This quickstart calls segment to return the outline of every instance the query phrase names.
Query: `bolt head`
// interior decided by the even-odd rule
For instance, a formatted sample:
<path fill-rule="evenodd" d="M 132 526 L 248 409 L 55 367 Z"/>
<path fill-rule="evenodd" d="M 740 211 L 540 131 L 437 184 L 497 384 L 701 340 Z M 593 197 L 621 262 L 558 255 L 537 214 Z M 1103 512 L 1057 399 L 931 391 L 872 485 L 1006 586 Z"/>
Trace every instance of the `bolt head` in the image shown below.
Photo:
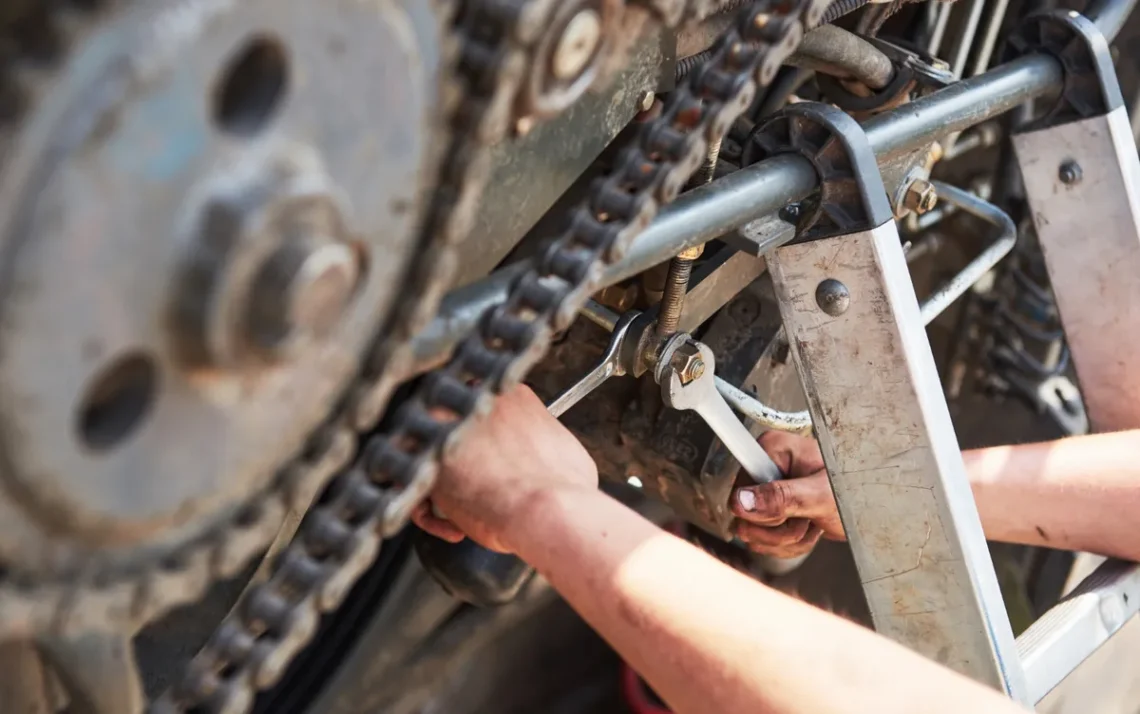
<path fill-rule="evenodd" d="M 850 293 L 847 287 L 840 281 L 828 278 L 819 284 L 816 291 L 817 304 L 823 312 L 834 317 L 841 315 L 847 311 L 850 305 Z"/>
<path fill-rule="evenodd" d="M 691 341 L 676 347 L 670 359 L 670 366 L 678 375 L 682 384 L 688 384 L 703 376 L 706 367 L 697 345 Z"/>
<path fill-rule="evenodd" d="M 650 91 L 645 91 L 640 97 L 638 101 L 638 107 L 640 111 L 647 112 L 652 109 L 656 96 L 654 92 Z"/>
<path fill-rule="evenodd" d="M 1077 162 L 1072 160 L 1067 160 L 1059 167 L 1058 176 L 1061 182 L 1066 185 L 1076 185 L 1083 179 L 1083 170 Z"/>
<path fill-rule="evenodd" d="M 558 40 L 552 59 L 552 71 L 557 80 L 570 81 L 581 75 L 589 65 L 601 41 L 602 35 L 602 24 L 601 17 L 595 10 L 587 8 L 579 12 L 570 19 Z"/>
<path fill-rule="evenodd" d="M 339 322 L 350 302 L 359 278 L 359 265 L 355 250 L 347 244 L 320 240 L 283 246 L 262 268 L 254 286 L 248 320 L 250 336 L 257 347 L 273 356 L 282 356 L 288 347 L 299 342 L 326 337 Z"/>
<path fill-rule="evenodd" d="M 932 183 L 924 179 L 916 179 L 910 183 L 904 196 L 904 206 L 919 215 L 923 214 L 933 209 L 937 204 L 937 191 Z"/>

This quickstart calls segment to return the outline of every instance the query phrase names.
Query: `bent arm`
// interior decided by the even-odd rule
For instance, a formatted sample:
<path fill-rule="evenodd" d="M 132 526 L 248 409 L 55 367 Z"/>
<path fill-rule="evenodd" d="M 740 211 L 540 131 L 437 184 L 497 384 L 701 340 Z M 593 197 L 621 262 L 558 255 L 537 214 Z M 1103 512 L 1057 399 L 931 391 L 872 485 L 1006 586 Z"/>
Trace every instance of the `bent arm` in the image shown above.
<path fill-rule="evenodd" d="M 971 450 L 962 453 L 986 536 L 992 540 L 1095 553 L 1140 562 L 1140 531 L 1134 526 L 1140 518 L 1140 430 L 1068 438 L 1051 442 Z"/>
<path fill-rule="evenodd" d="M 503 539 L 514 551 L 537 568 L 566 599 L 644 677 L 678 714 L 761 712 L 775 714 L 826 714 L 858 711 L 910 714 L 920 701 L 924 712 L 1015 712 L 1021 710 L 1004 697 L 856 625 L 763 586 L 661 530 L 601 492 L 569 486 L 537 492 L 508 527 Z"/>

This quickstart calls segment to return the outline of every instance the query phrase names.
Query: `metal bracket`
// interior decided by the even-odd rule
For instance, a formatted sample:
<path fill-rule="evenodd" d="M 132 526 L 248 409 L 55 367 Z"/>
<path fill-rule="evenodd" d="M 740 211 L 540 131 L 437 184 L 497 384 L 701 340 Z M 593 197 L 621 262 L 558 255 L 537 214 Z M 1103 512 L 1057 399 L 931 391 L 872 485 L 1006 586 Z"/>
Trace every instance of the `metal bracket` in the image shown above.
<path fill-rule="evenodd" d="M 865 136 L 859 124 L 844 112 L 832 106 L 811 102 L 790 105 L 753 131 L 744 145 L 742 164 L 746 166 L 780 154 L 797 154 L 810 161 L 818 174 L 821 189 L 814 210 L 804 211 L 800 220 L 796 242 L 811 241 L 873 229 L 893 220 L 893 213 L 889 204 L 874 152 L 868 142 L 852 139 Z"/>
<path fill-rule="evenodd" d="M 891 217 L 877 166 L 853 160 L 860 169 L 846 175 L 845 198 L 865 197 L 858 218 L 816 233 L 831 236 L 779 248 L 767 258 L 794 361 L 798 369 L 836 501 L 877 631 L 921 653 L 1024 702 L 1024 680 L 1016 655 L 1015 643 L 966 475 L 896 227 Z M 831 143 L 849 150 L 846 156 L 868 156 L 870 146 L 861 128 L 852 121 Z"/>
<path fill-rule="evenodd" d="M 839 79 L 827 74 L 817 74 L 816 81 L 825 97 L 845 111 L 860 115 L 883 111 L 902 104 L 916 89 L 930 91 L 947 87 L 955 81 L 955 75 L 941 61 L 925 53 L 920 53 L 898 46 L 875 37 L 863 37 L 865 41 L 873 45 L 890 59 L 895 68 L 895 75 L 889 85 L 865 97 L 849 91 Z"/>
<path fill-rule="evenodd" d="M 1075 11 L 1055 10 L 1030 15 L 1012 34 L 1007 43 L 1006 55 L 1008 60 L 1031 53 L 1045 53 L 1054 57 L 1061 63 L 1064 73 L 1063 89 L 1046 115 L 1030 123 L 1024 129 L 1032 131 L 1091 117 L 1104 115 L 1124 105 L 1107 41 L 1093 22 Z"/>
<path fill-rule="evenodd" d="M 1065 80 L 1062 98 L 1045 119 L 1012 136 L 1036 233 L 1043 253 L 1092 429 L 1108 431 L 1140 427 L 1140 409 L 1134 397 L 1140 390 L 1140 375 L 1122 356 L 1140 351 L 1140 315 L 1134 307 L 1140 303 L 1140 160 L 1106 42 L 1092 22 L 1075 13 L 1061 12 L 1035 16 L 1019 35 L 1022 48 L 1053 53 L 1064 66 Z"/>

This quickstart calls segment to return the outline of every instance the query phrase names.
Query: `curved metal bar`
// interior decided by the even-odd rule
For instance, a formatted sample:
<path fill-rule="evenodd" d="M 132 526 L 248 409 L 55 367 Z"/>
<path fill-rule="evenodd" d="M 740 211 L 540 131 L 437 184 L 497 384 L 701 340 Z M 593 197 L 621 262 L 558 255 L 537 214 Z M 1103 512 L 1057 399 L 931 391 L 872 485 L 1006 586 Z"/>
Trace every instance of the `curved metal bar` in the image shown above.
<path fill-rule="evenodd" d="M 1083 14 L 1095 23 L 1108 42 L 1113 41 L 1123 27 L 1136 5 L 1138 0 L 1091 0 Z"/>
<path fill-rule="evenodd" d="M 940 199 L 999 228 L 1001 232 L 995 241 L 953 278 L 922 303 L 921 314 L 924 324 L 928 325 L 1012 250 L 1016 242 L 1017 233 L 1015 224 L 1007 214 L 994 205 L 964 190 L 942 182 L 934 181 Z"/>
<path fill-rule="evenodd" d="M 716 376 L 716 388 L 734 410 L 767 428 L 806 435 L 811 433 L 812 423 L 809 411 L 793 412 L 784 412 L 768 406 L 721 378 Z"/>

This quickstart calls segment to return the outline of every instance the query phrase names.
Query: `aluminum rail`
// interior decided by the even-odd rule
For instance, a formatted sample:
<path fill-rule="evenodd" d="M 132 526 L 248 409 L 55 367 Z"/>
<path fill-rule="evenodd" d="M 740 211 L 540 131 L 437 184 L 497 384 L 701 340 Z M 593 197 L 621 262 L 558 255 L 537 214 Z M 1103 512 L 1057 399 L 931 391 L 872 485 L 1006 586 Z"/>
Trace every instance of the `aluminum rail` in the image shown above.
<path fill-rule="evenodd" d="M 661 212 L 657 218 L 635 241 L 625 257 L 606 271 L 601 286 L 612 285 L 673 257 L 681 251 L 710 240 L 770 214 L 814 191 L 818 182 L 813 169 L 805 159 L 792 155 L 780 156 L 746 168 L 686 193 Z M 1029 55 L 870 119 L 863 126 L 881 163 L 917 147 L 927 140 L 967 129 L 997 116 L 1032 99 L 1060 89 L 1063 77 L 1060 62 L 1047 55 Z M 423 372 L 445 360 L 459 340 L 471 331 L 487 307 L 504 301 L 511 282 L 526 266 L 520 264 L 501 269 L 487 278 L 447 295 L 436 319 L 414 341 L 416 372 Z"/>
<path fill-rule="evenodd" d="M 1114 560 L 1108 560 L 1017 638 L 1017 649 L 1025 671 L 1031 702 L 1038 702 L 1111 637 L 1140 610 L 1140 565 Z"/>

